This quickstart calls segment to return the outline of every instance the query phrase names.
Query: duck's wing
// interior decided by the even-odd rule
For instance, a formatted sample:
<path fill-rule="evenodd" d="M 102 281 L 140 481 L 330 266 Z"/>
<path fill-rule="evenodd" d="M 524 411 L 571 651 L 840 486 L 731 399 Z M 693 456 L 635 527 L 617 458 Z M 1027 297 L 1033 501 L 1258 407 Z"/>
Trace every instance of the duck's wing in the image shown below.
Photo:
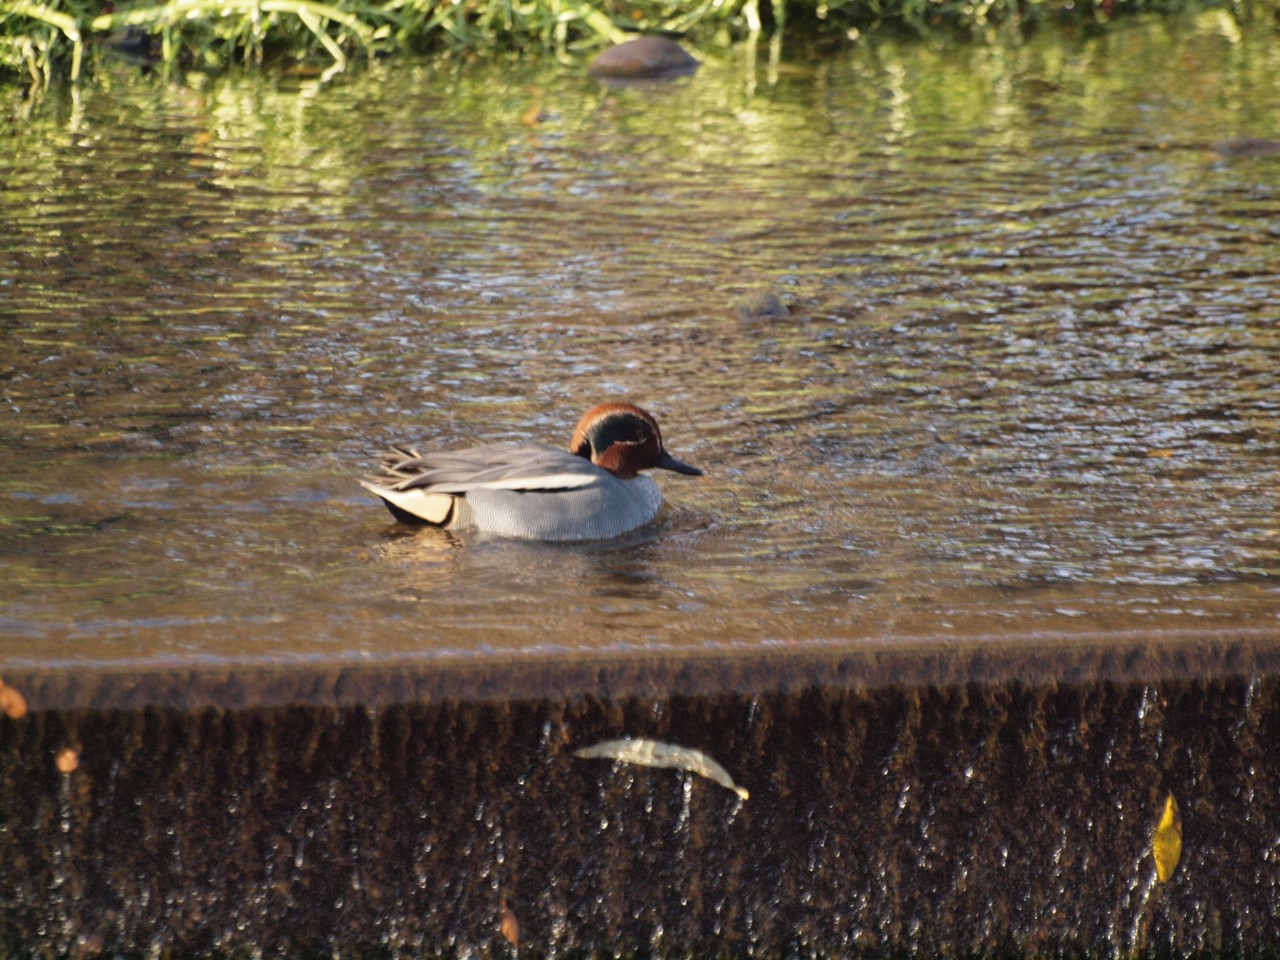
<path fill-rule="evenodd" d="M 493 444 L 464 450 L 434 452 L 424 455 L 409 447 L 394 447 L 381 457 L 379 475 L 361 481 L 361 485 L 384 501 L 394 516 L 403 522 L 425 522 L 438 525 L 451 525 L 458 520 L 458 499 L 469 493 L 484 491 L 507 491 L 522 493 L 585 490 L 606 481 L 608 474 L 585 459 L 555 448 L 533 444 Z"/>
<path fill-rule="evenodd" d="M 580 488 L 601 482 L 608 474 L 587 460 L 560 449 L 536 444 L 494 444 L 458 451 L 447 451 L 405 458 L 391 465 L 384 461 L 382 483 L 392 482 L 394 489 L 403 491 L 419 489 L 436 493 L 457 495 L 480 489 L 526 491 Z"/>

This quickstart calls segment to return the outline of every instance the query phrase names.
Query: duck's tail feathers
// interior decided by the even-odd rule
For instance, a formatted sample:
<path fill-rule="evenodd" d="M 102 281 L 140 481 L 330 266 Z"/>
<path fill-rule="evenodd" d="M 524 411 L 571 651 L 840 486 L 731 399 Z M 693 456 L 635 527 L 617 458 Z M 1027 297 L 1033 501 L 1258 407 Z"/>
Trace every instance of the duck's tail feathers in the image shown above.
<path fill-rule="evenodd" d="M 395 445 L 381 454 L 379 458 L 379 466 L 382 472 L 384 480 L 392 478 L 403 479 L 414 476 L 420 469 L 421 454 L 415 448 Z"/>
<path fill-rule="evenodd" d="M 421 489 L 397 490 L 375 483 L 361 480 L 360 485 L 381 499 L 398 522 L 446 526 L 453 517 L 456 498 L 447 494 L 431 493 Z"/>

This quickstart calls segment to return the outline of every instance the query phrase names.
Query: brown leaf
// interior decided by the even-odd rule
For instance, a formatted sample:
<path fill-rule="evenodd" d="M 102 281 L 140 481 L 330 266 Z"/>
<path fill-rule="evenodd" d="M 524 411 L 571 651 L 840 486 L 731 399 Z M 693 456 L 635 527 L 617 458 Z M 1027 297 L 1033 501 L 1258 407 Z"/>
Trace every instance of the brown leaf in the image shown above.
<path fill-rule="evenodd" d="M 514 913 L 509 907 L 505 899 L 501 899 L 500 904 L 501 919 L 500 924 L 500 933 L 518 952 L 520 936 L 520 924 Z"/>
<path fill-rule="evenodd" d="M 59 772 L 65 774 L 69 774 L 73 772 L 78 768 L 79 762 L 79 755 L 78 751 L 70 747 L 64 747 L 57 752 L 55 756 L 55 765 Z"/>
<path fill-rule="evenodd" d="M 0 711 L 12 719 L 19 719 L 27 714 L 27 703 L 25 697 L 16 689 L 6 685 L 0 679 Z"/>

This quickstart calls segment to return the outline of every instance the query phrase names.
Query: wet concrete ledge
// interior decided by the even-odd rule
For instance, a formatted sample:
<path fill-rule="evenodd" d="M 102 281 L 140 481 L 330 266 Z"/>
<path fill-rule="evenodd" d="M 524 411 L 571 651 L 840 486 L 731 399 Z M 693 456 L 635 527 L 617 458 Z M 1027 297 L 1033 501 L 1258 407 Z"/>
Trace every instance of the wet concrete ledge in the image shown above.
<path fill-rule="evenodd" d="M 1280 671 L 1280 629 L 1243 628 L 1234 630 L 1043 633 L 994 637 L 895 637 L 879 642 L 789 644 L 616 653 L 594 656 L 469 657 L 464 659 L 368 660 L 181 668 L 89 666 L 4 670 L 0 678 L 22 691 L 33 709 L 126 710 L 159 707 L 240 709 L 292 705 L 385 707 L 394 704 L 454 700 L 691 695 L 802 691 L 819 685 L 859 689 L 892 686 L 944 686 L 965 683 L 1131 681 L 1273 674 Z"/>
<path fill-rule="evenodd" d="M 25 716 L 0 719 L 0 949 L 2 955 L 513 956 L 500 930 L 501 903 L 520 921 L 520 953 L 530 956 L 810 956 L 1267 955 L 1280 952 L 1280 764 L 1280 638 L 1265 631 L 1203 637 L 1078 637 L 986 647 L 922 642 L 914 648 L 783 652 L 726 666 L 726 658 L 513 666 L 512 672 L 458 669 L 315 672 L 303 687 L 297 670 L 237 676 L 211 675 L 185 703 L 136 677 L 5 676 L 29 698 Z M 686 773 L 573 757 L 575 748 L 627 734 L 695 747 L 722 763 L 751 798 Z M 1170 792 L 1182 809 L 1183 851 L 1172 879 L 1158 883 L 1149 853 L 1156 820 Z"/>

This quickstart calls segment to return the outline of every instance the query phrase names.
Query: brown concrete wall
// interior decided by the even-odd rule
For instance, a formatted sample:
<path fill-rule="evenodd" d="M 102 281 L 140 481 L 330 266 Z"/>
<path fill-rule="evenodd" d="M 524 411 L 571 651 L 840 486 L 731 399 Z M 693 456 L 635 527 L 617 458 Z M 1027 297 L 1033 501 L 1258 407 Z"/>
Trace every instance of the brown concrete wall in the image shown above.
<path fill-rule="evenodd" d="M 1175 955 L 1280 952 L 1280 688 L 1274 676 L 1228 674 L 1206 679 L 957 682 L 938 685 L 813 685 L 785 691 L 435 700 L 368 707 L 41 709 L 0 723 L 0 953 L 89 955 L 100 951 L 361 956 L 405 953 L 511 955 L 498 930 L 502 899 L 520 922 L 523 954 L 672 955 L 1116 954 Z M 743 803 L 728 789 L 685 773 L 572 758 L 574 748 L 628 733 L 696 747 L 719 761 L 752 795 Z M 1166 791 L 1176 796 L 1184 821 L 1184 853 L 1171 882 L 1154 882 L 1149 839 Z M 77 751 L 78 768 L 61 774 L 54 757 L 68 746 Z"/>

